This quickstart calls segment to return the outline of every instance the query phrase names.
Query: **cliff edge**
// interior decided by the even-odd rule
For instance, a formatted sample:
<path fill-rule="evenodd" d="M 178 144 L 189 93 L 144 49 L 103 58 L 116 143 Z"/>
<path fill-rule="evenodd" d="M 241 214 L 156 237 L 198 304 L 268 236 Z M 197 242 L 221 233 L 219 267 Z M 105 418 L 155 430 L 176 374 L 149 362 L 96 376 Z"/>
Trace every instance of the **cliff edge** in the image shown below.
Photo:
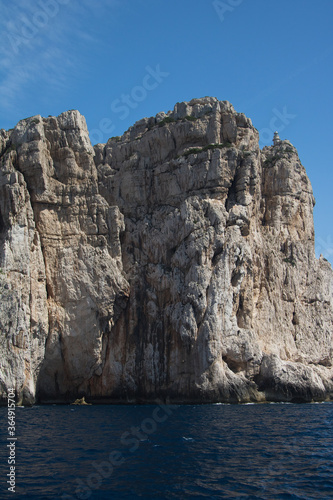
<path fill-rule="evenodd" d="M 75 110 L 48 119 L 37 116 L 19 122 L 12 131 L 0 130 L 0 318 L 1 343 L 0 396 L 4 403 L 8 388 L 15 388 L 18 404 L 71 401 L 84 396 L 88 401 L 133 402 L 196 402 L 303 401 L 333 399 L 333 271 L 326 259 L 315 259 L 313 216 L 314 198 L 309 180 L 292 143 L 283 140 L 260 151 L 258 133 L 246 115 L 236 112 L 230 103 L 208 97 L 176 104 L 173 111 L 142 119 L 122 135 L 92 147 L 84 118 Z"/>

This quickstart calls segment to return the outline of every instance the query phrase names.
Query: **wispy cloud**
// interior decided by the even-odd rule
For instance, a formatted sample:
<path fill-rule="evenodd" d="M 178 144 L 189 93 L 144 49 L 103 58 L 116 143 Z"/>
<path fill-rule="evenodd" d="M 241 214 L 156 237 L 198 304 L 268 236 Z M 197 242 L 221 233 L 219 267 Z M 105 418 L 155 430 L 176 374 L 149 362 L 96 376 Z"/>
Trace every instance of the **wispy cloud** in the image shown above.
<path fill-rule="evenodd" d="M 84 55 L 87 48 L 99 43 L 99 37 L 93 32 L 89 32 L 89 20 L 103 17 L 108 12 L 119 4 L 118 0 L 96 0 L 92 2 L 88 0 L 36 0 L 29 2 L 22 0 L 17 0 L 7 4 L 3 3 L 1 7 L 0 32 L 0 111 L 6 112 L 18 110 L 25 96 L 25 91 L 35 83 L 40 88 L 48 89 L 48 92 L 60 90 L 70 86 L 73 79 L 78 77 L 85 72 Z"/>

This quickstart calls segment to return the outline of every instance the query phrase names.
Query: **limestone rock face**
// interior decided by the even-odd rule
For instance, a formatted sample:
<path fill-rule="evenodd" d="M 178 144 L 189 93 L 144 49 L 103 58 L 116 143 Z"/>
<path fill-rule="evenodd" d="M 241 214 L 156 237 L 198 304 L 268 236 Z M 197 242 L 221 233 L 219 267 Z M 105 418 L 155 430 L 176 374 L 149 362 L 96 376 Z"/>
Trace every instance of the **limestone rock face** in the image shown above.
<path fill-rule="evenodd" d="M 0 183 L 0 259 L 1 389 L 3 398 L 8 387 L 14 386 L 21 402 L 70 400 L 85 396 L 88 400 L 143 401 L 165 400 L 183 402 L 293 400 L 309 401 L 333 398 L 333 272 L 327 260 L 314 258 L 313 197 L 311 185 L 294 147 L 287 141 L 259 150 L 257 131 L 246 116 L 235 111 L 230 103 L 210 97 L 177 104 L 173 111 L 140 120 L 122 136 L 92 148 L 84 119 L 76 110 L 45 119 L 38 116 L 20 122 L 12 132 L 0 131 L 1 170 Z"/>
<path fill-rule="evenodd" d="M 98 194 L 97 173 L 93 160 L 94 152 L 90 142 L 84 119 L 77 111 L 64 113 L 57 118 L 43 119 L 39 116 L 21 121 L 11 133 L 8 146 L 2 156 L 0 205 L 1 239 L 1 334 L 2 361 L 1 376 L 2 391 L 14 384 L 19 399 L 26 402 L 34 399 L 37 386 L 41 397 L 61 398 L 68 393 L 75 393 L 82 382 L 101 372 L 106 344 L 104 340 L 126 304 L 129 288 L 122 270 L 119 235 L 124 228 L 123 218 L 116 206 L 111 206 Z"/>

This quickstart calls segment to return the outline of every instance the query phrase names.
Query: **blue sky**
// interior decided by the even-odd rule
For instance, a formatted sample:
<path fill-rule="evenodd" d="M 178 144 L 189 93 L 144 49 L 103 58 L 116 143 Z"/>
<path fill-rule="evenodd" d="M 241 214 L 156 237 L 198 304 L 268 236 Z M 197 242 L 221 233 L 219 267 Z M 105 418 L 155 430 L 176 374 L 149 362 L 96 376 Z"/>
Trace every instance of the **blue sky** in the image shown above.
<path fill-rule="evenodd" d="M 333 70 L 332 0 L 177 0 L 17 0 L 11 2 L 0 0 L 0 128 L 12 128 L 20 119 L 37 114 L 44 116 L 56 115 L 68 109 L 78 109 L 86 118 L 93 143 L 106 141 L 108 137 L 121 134 L 138 119 L 171 109 L 176 102 L 209 95 L 232 102 L 236 110 L 249 116 L 261 135 L 261 146 L 269 144 L 275 128 L 279 130 L 281 138 L 290 140 L 296 147 L 312 183 L 317 203 L 315 209 L 316 253 L 321 253 L 333 263 L 333 180 L 332 127 L 333 105 L 332 92 Z"/>

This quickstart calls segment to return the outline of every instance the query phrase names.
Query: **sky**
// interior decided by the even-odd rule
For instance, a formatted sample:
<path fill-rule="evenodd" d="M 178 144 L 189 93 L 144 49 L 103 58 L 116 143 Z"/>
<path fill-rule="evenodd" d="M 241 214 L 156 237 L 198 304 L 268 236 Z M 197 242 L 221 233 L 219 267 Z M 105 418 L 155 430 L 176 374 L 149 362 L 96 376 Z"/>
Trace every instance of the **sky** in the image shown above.
<path fill-rule="evenodd" d="M 231 102 L 236 111 L 246 113 L 260 133 L 260 146 L 270 145 L 274 131 L 278 130 L 282 139 L 288 139 L 296 147 L 312 184 L 316 201 L 314 212 L 317 256 L 321 253 L 333 264 L 333 180 L 332 127 L 333 105 L 332 91 L 333 71 L 333 0 L 161 0 L 0 0 L 0 128 L 13 128 L 20 119 L 39 114 L 43 116 L 57 115 L 69 109 L 77 109 L 85 116 L 93 145 L 121 134 L 136 121 L 173 108 L 176 102 L 188 101 L 195 97 L 213 96 Z"/>

